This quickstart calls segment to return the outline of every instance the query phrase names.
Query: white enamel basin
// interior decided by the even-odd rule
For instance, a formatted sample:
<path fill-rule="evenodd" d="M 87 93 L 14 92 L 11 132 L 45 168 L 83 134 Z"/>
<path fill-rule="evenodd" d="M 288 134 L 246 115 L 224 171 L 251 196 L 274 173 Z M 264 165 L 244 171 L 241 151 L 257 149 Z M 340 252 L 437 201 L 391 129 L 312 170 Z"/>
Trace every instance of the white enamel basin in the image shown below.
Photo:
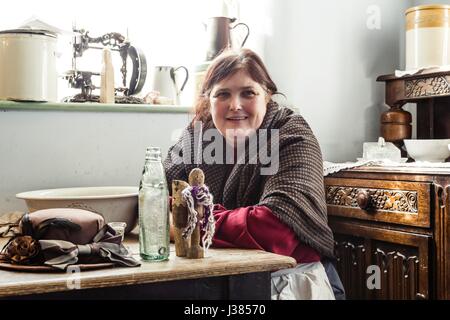
<path fill-rule="evenodd" d="M 129 232 L 136 226 L 138 211 L 138 187 L 130 186 L 108 186 L 106 187 L 83 187 L 54 189 L 38 190 L 20 193 L 16 195 L 17 198 L 24 199 L 28 207 L 30 213 L 38 210 L 52 208 L 78 208 L 88 210 L 102 215 L 107 223 L 112 222 L 126 222 L 127 226 L 125 232 Z"/>

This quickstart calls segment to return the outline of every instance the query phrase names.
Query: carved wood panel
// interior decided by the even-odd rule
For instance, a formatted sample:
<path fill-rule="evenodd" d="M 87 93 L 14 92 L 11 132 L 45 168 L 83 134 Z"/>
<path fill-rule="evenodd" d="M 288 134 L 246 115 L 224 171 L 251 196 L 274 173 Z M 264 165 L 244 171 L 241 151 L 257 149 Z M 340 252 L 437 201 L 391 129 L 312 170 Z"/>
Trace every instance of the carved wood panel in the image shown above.
<path fill-rule="evenodd" d="M 410 233 L 394 230 L 388 230 L 351 221 L 346 221 L 341 218 L 331 217 L 329 223 L 334 233 L 335 241 L 335 254 L 337 261 L 337 270 L 346 291 L 347 299 L 397 299 L 401 300 L 420 299 L 430 299 L 429 293 L 430 281 L 429 250 L 430 236 Z"/>
<path fill-rule="evenodd" d="M 388 181 L 368 179 L 362 179 L 325 177 L 325 189 L 327 206 L 329 215 L 366 220 L 400 224 L 405 225 L 424 227 L 429 227 L 431 219 L 430 211 L 431 189 L 431 184 L 405 181 Z"/>
<path fill-rule="evenodd" d="M 396 190 L 388 190 L 350 187 L 334 186 L 326 186 L 326 200 L 327 204 L 341 206 L 358 208 L 357 197 L 359 191 L 364 190 L 369 194 L 369 208 L 376 210 L 392 211 L 413 214 L 417 214 L 418 210 L 418 195 L 416 191 Z"/>
<path fill-rule="evenodd" d="M 356 245 L 348 241 L 335 242 L 335 251 L 337 262 L 337 270 L 346 291 L 346 296 L 348 300 L 357 299 L 385 299 L 406 300 L 423 299 L 424 297 L 419 291 L 419 258 L 415 255 L 405 255 L 397 251 L 386 252 L 374 246 L 373 250 L 369 252 L 364 245 Z M 368 267 L 377 265 L 378 269 Z M 371 264 L 366 263 L 368 257 Z M 368 282 L 374 286 L 369 288 Z M 373 281 L 374 277 L 380 277 Z"/>
<path fill-rule="evenodd" d="M 436 244 L 441 250 L 437 250 L 436 275 L 437 299 L 450 299 L 450 231 L 450 214 L 449 210 L 450 206 L 450 185 L 443 186 L 437 183 L 435 189 L 436 195 L 435 199 L 436 203 L 436 209 L 435 226 L 436 230 L 435 234 Z"/>
<path fill-rule="evenodd" d="M 381 285 L 379 290 L 375 289 L 374 291 L 376 299 L 385 299 L 406 300 L 419 299 L 424 298 L 419 292 L 418 286 L 419 264 L 419 260 L 417 256 L 406 256 L 397 251 L 390 252 L 386 253 L 382 250 L 377 248 L 373 254 L 376 265 L 380 268 L 381 274 Z"/>
<path fill-rule="evenodd" d="M 450 205 L 450 185 L 446 185 L 443 200 L 443 208 L 442 212 L 444 216 L 442 225 L 443 235 L 442 257 L 444 261 L 440 263 L 442 270 L 443 268 L 442 277 L 442 285 L 440 288 L 438 297 L 442 299 L 450 299 L 450 211 L 449 213 Z"/>
<path fill-rule="evenodd" d="M 450 85 L 447 77 L 443 76 L 435 76 L 437 77 L 424 78 L 420 79 L 408 80 L 405 81 L 405 98 L 416 98 L 434 96 L 446 95 L 450 94 Z"/>
<path fill-rule="evenodd" d="M 367 266 L 365 262 L 366 248 L 362 245 L 356 245 L 347 241 L 342 242 L 335 242 L 335 253 L 337 261 L 336 265 L 338 273 L 345 289 L 347 299 L 367 299 L 367 289 L 365 281 Z"/>

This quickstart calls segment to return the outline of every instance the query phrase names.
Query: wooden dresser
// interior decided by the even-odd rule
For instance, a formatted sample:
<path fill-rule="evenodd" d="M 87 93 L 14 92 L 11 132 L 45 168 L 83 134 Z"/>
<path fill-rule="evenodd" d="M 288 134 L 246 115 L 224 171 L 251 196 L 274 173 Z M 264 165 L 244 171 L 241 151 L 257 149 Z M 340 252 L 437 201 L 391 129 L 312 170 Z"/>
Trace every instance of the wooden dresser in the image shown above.
<path fill-rule="evenodd" d="M 450 169 L 360 167 L 339 172 L 325 177 L 325 185 L 328 208 L 329 223 L 335 235 L 335 249 L 338 260 L 338 271 L 345 288 L 348 299 L 450 299 L 450 219 L 449 215 L 450 205 Z M 377 273 L 380 286 L 374 289 L 375 279 Z"/>

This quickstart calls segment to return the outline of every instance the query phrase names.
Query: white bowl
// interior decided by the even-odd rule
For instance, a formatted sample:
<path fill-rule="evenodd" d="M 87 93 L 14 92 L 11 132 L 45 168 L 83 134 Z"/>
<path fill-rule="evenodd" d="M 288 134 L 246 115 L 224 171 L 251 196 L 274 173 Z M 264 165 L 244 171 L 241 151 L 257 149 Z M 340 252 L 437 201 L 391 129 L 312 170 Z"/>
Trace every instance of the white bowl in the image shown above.
<path fill-rule="evenodd" d="M 130 231 L 137 225 L 138 209 L 138 187 L 115 186 L 109 187 L 88 187 L 68 188 L 39 190 L 20 193 L 16 195 L 17 198 L 25 200 L 30 213 L 38 210 L 52 208 L 79 208 L 98 213 L 104 217 L 106 223 L 113 222 L 125 222 L 127 225 L 125 233 Z"/>
<path fill-rule="evenodd" d="M 412 158 L 416 161 L 439 162 L 444 162 L 450 155 L 450 148 L 449 150 L 450 139 L 405 139 L 404 141 L 408 154 Z"/>

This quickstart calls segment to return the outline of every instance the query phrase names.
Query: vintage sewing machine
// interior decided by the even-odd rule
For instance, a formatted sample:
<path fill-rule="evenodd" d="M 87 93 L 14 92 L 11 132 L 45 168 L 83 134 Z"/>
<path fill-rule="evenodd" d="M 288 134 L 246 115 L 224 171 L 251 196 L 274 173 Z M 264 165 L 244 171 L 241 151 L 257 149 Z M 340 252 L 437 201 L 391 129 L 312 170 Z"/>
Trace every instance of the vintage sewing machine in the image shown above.
<path fill-rule="evenodd" d="M 72 70 L 67 71 L 63 78 L 69 81 L 70 88 L 81 89 L 81 93 L 75 95 L 64 99 L 65 102 L 88 102 L 86 101 L 98 102 L 100 96 L 93 94 L 93 90 L 100 88 L 94 85 L 92 78 L 94 76 L 100 76 L 100 72 L 78 70 L 77 65 L 77 58 L 81 58 L 87 49 L 96 49 L 101 50 L 104 48 L 109 48 L 114 52 L 118 52 L 120 56 L 122 63 L 120 70 L 122 78 L 122 87 L 115 88 L 115 92 L 122 94 L 116 96 L 116 102 L 123 103 L 143 103 L 143 99 L 132 97 L 141 91 L 145 83 L 147 72 L 146 58 L 142 51 L 136 47 L 131 45 L 126 37 L 119 33 L 113 32 L 105 34 L 99 37 L 89 37 L 89 32 L 82 29 L 73 28 L 74 33 L 72 49 L 73 49 L 72 64 Z M 128 74 L 128 68 L 130 59 L 132 68 L 130 77 Z"/>

